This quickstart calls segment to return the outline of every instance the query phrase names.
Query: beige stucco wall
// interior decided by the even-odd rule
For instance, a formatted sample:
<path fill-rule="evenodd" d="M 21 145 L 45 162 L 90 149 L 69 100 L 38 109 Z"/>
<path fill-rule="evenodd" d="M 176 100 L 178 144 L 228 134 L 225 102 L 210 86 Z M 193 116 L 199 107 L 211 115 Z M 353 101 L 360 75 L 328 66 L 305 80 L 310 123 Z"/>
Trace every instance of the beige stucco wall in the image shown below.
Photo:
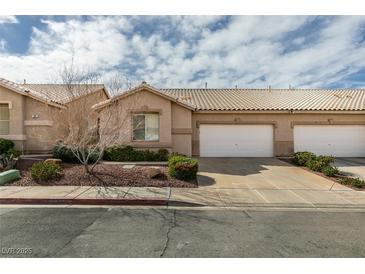
<path fill-rule="evenodd" d="M 296 124 L 344 124 L 365 124 L 365 114 L 325 114 L 321 113 L 315 114 L 296 114 L 284 113 L 280 114 L 276 113 L 260 114 L 249 113 L 233 114 L 222 114 L 194 113 L 192 118 L 193 124 L 192 147 L 192 154 L 197 156 L 199 153 L 199 125 L 206 123 L 218 123 L 241 124 L 253 124 L 257 123 L 266 124 L 272 124 L 274 127 L 274 150 L 275 156 L 287 156 L 292 155 L 294 150 L 293 127 Z"/>
<path fill-rule="evenodd" d="M 168 100 L 147 91 L 142 91 L 124 98 L 120 100 L 115 104 L 110 105 L 104 108 L 100 111 L 100 124 L 101 132 L 104 136 L 102 138 L 113 140 L 113 144 L 120 144 L 129 145 L 140 148 L 149 148 L 153 149 L 162 148 L 172 149 L 171 126 L 171 102 Z M 158 141 L 132 141 L 132 117 L 134 113 L 158 113 L 160 129 Z M 115 134 L 117 131 L 118 135 L 117 138 L 110 137 L 110 135 Z"/>
<path fill-rule="evenodd" d="M 0 103 L 10 103 L 10 130 L 9 135 L 2 135 L 0 138 L 11 139 L 15 144 L 17 149 L 22 151 L 25 153 L 42 153 L 47 152 L 53 147 L 56 142 L 64 137 L 66 133 L 65 128 L 61 126 L 62 113 L 61 109 L 47 104 L 29 97 L 17 93 L 0 86 Z M 107 98 L 104 92 L 100 91 L 83 98 L 79 100 L 84 100 L 86 106 L 91 108 L 91 106 Z"/>
<path fill-rule="evenodd" d="M 25 133 L 23 122 L 24 118 L 24 107 L 25 103 L 24 96 L 20 95 L 1 86 L 0 87 L 0 103 L 8 103 L 10 107 L 9 112 L 10 116 L 9 129 L 9 135 L 0 135 L 0 138 L 4 138 L 12 140 L 16 145 L 17 148 L 20 149 L 24 146 L 25 138 L 26 138 Z"/>
<path fill-rule="evenodd" d="M 119 133 L 117 139 L 111 144 L 122 145 L 130 145 L 137 148 L 150 149 L 166 148 L 171 151 L 177 152 L 191 156 L 191 149 L 192 119 L 191 110 L 185 108 L 167 99 L 146 90 L 144 90 L 119 100 L 117 104 L 110 105 L 100 110 L 100 125 L 105 139 L 113 139 L 112 134 Z M 158 113 L 159 117 L 160 137 L 159 141 L 132 141 L 132 116 L 139 113 Z"/>
<path fill-rule="evenodd" d="M 177 103 L 172 103 L 172 151 L 180 153 L 191 157 L 192 151 L 192 110 L 188 109 L 176 104 Z"/>

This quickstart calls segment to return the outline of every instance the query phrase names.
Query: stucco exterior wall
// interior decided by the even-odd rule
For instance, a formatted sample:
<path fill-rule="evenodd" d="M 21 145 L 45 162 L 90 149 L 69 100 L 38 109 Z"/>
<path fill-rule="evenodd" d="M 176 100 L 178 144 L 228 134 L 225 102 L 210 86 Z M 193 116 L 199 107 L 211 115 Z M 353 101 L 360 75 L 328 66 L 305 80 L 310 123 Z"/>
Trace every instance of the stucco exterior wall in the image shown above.
<path fill-rule="evenodd" d="M 61 121 L 64 110 L 47 104 L 24 95 L 19 94 L 13 91 L 0 86 L 0 103 L 8 103 L 10 106 L 9 115 L 10 113 L 9 131 L 9 135 L 0 135 L 0 138 L 11 139 L 15 144 L 17 149 L 25 153 L 40 153 L 49 152 L 58 140 L 63 139 L 66 133 L 66 128 L 62 125 Z M 104 92 L 100 91 L 79 99 L 83 101 L 86 107 L 92 108 L 91 106 L 107 98 Z M 95 122 L 97 117 L 95 116 Z"/>
<path fill-rule="evenodd" d="M 166 148 L 171 150 L 172 146 L 171 130 L 172 126 L 171 111 L 171 101 L 147 91 L 141 91 L 118 101 L 114 104 L 107 106 L 100 111 L 100 118 L 101 138 L 113 139 L 115 138 L 109 136 L 118 132 L 118 137 L 114 140 L 113 144 L 118 145 L 122 144 L 129 145 L 139 148 L 152 148 L 150 149 Z M 159 141 L 134 141 L 132 137 L 132 116 L 139 113 L 155 113 L 159 114 Z"/>
<path fill-rule="evenodd" d="M 24 112 L 25 101 L 24 96 L 20 95 L 1 86 L 0 87 L 0 103 L 5 103 L 9 104 L 10 109 L 9 110 L 10 119 L 9 126 L 9 135 L 0 135 L 0 138 L 4 138 L 12 140 L 15 144 L 17 149 L 22 149 L 26 138 L 25 133 L 23 122 L 25 113 Z"/>
<path fill-rule="evenodd" d="M 199 125 L 206 123 L 225 124 L 223 123 L 234 124 L 272 124 L 274 127 L 274 152 L 275 156 L 289 156 L 293 154 L 294 150 L 293 129 L 295 124 L 321 124 L 325 125 L 334 124 L 365 124 L 365 114 L 309 114 L 299 113 L 295 114 L 285 113 L 279 113 L 257 114 L 251 113 L 231 114 L 217 113 L 213 114 L 205 113 L 193 113 L 192 122 L 193 120 L 192 149 L 192 155 L 199 156 Z"/>
<path fill-rule="evenodd" d="M 177 104 L 172 102 L 172 151 L 180 153 L 191 157 L 192 151 L 192 111 Z"/>
<path fill-rule="evenodd" d="M 56 141 L 60 136 L 57 133 L 57 120 L 60 109 L 46 104 L 28 97 L 25 97 L 25 108 L 24 106 L 25 114 L 24 125 L 26 137 L 25 147 L 24 149 L 26 153 L 40 153 L 51 150 L 54 145 Z"/>

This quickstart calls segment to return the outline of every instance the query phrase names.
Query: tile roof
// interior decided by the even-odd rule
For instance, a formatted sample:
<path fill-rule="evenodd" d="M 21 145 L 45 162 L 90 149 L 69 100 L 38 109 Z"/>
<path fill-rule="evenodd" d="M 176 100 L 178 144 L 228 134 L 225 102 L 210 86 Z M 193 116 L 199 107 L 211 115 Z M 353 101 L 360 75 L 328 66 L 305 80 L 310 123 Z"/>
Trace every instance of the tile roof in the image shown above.
<path fill-rule="evenodd" d="M 62 107 L 62 104 L 54 100 L 53 100 L 43 93 L 37 91 L 25 86 L 17 84 L 11 81 L 7 80 L 3 78 L 0 78 L 0 85 L 16 92 L 23 95 L 28 96 L 40 101 Z"/>
<path fill-rule="evenodd" d="M 0 85 L 19 93 L 47 103 L 52 103 L 56 105 L 62 106 L 79 97 L 88 94 L 98 91 L 104 88 L 104 84 L 93 84 L 71 85 L 71 87 L 67 85 L 59 84 L 18 84 L 0 77 Z M 70 96 L 70 91 L 71 89 L 74 95 Z"/>
<path fill-rule="evenodd" d="M 180 101 L 184 101 L 196 107 L 196 110 L 224 110 L 228 111 L 245 110 L 298 110 L 339 111 L 343 110 L 348 111 L 354 111 L 365 110 L 365 89 L 160 89 L 161 92 L 179 98 Z"/>
<path fill-rule="evenodd" d="M 60 104 L 64 104 L 68 103 L 78 97 L 98 91 L 104 88 L 104 84 L 94 84 L 70 85 L 72 86 L 61 84 L 22 84 L 21 87 L 35 91 L 45 96 L 49 99 Z M 73 92 L 72 96 L 70 96 L 70 92 Z"/>
<path fill-rule="evenodd" d="M 161 90 L 155 88 L 148 84 L 144 82 L 141 82 L 143 83 L 133 88 L 118 94 L 111 98 L 107 100 L 98 103 L 94 105 L 93 106 L 94 109 L 104 108 L 106 106 L 111 104 L 111 103 L 124 98 L 142 90 L 147 90 L 153 93 L 163 97 L 180 105 L 189 109 L 194 110 L 196 109 L 194 105 L 193 105 L 189 102 L 185 100 L 181 100 L 179 97 L 169 93 L 161 92 Z"/>

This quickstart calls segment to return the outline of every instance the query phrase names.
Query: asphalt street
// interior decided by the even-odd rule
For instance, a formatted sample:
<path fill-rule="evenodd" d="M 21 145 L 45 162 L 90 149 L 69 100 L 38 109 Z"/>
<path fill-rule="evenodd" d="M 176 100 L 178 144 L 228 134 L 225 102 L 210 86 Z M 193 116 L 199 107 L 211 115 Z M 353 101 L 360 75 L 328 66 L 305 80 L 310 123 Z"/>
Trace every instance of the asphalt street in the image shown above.
<path fill-rule="evenodd" d="M 175 208 L 176 209 L 119 207 L 103 208 L 69 208 L 53 207 L 0 208 L 0 235 L 1 257 L 365 257 L 365 212 L 346 212 L 286 210 L 214 209 L 201 208 L 197 209 Z"/>

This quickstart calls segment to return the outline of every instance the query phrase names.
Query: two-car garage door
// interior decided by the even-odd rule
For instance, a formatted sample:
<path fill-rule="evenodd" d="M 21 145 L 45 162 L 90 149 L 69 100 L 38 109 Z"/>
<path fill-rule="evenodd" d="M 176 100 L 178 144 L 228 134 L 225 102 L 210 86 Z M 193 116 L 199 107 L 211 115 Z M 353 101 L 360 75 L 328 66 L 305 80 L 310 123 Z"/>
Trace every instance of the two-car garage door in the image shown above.
<path fill-rule="evenodd" d="M 298 125 L 294 127 L 294 152 L 303 151 L 309 151 L 319 155 L 330 155 L 338 157 L 365 157 L 365 125 Z"/>
<path fill-rule="evenodd" d="M 200 127 L 200 156 L 203 157 L 273 157 L 273 125 L 222 125 L 202 124 Z"/>

